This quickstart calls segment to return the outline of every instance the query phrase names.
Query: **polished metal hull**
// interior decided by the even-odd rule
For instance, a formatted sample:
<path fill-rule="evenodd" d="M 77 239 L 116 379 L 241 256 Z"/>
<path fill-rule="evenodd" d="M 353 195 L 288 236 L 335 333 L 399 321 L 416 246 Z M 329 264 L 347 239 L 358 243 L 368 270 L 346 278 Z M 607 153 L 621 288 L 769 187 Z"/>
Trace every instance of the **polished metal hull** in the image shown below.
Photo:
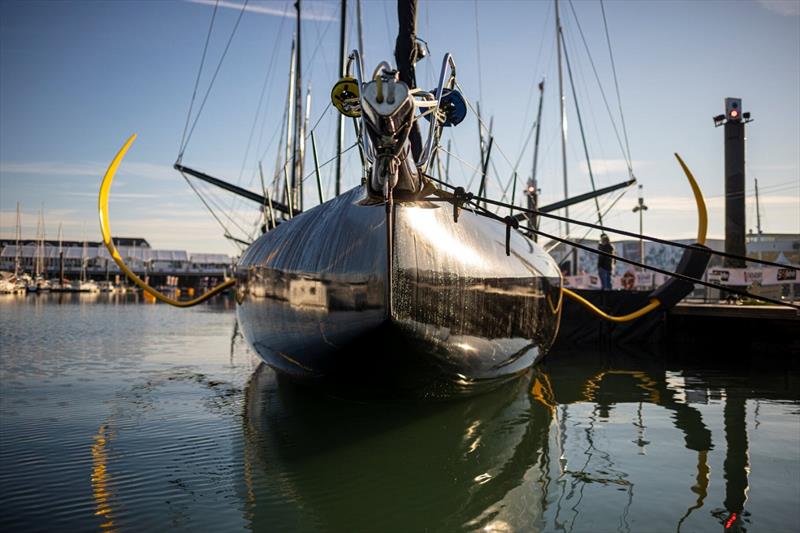
<path fill-rule="evenodd" d="M 449 203 L 399 204 L 395 206 L 392 267 L 389 277 L 385 205 L 367 205 L 365 187 L 358 187 L 302 214 L 260 237 L 243 255 L 237 267 L 238 317 L 246 339 L 265 362 L 280 372 L 299 377 L 316 377 L 364 371 L 390 374 L 440 376 L 466 383 L 511 376 L 533 365 L 552 344 L 558 328 L 560 312 L 560 274 L 556 264 L 538 245 L 512 231 L 510 257 L 505 254 L 505 225 L 463 210 L 456 224 L 452 217 L 452 207 Z"/>

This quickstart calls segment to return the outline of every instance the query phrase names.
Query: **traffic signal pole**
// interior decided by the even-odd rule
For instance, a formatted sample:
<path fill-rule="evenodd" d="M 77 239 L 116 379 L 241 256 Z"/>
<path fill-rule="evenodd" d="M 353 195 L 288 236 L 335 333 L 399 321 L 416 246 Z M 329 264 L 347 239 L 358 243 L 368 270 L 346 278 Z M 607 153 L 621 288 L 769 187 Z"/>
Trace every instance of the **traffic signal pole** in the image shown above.
<path fill-rule="evenodd" d="M 750 114 L 742 112 L 741 98 L 725 98 L 726 114 L 714 118 L 717 126 L 724 124 L 725 151 L 725 253 L 746 257 L 745 236 L 746 232 L 745 209 L 745 124 L 750 121 Z M 746 266 L 743 260 L 738 259 L 726 258 L 725 266 L 731 268 L 742 268 Z"/>

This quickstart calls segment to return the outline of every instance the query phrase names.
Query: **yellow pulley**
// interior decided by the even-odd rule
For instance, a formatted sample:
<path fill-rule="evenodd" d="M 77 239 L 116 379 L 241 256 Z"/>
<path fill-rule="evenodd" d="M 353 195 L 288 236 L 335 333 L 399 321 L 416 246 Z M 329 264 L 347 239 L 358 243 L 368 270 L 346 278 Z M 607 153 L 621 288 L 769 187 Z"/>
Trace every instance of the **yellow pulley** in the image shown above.
<path fill-rule="evenodd" d="M 331 98 L 332 104 L 336 107 L 339 112 L 348 117 L 354 118 L 361 116 L 360 97 L 360 93 L 358 83 L 356 79 L 351 77 L 342 77 L 333 87 L 331 93 Z"/>

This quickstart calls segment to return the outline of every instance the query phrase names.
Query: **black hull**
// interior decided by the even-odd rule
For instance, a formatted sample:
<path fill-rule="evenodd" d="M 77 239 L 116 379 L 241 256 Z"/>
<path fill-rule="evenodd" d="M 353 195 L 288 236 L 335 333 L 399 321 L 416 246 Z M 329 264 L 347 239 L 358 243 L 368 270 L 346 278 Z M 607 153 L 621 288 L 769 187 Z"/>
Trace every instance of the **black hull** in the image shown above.
<path fill-rule="evenodd" d="M 363 205 L 364 189 L 359 186 L 329 202 L 308 211 L 262 236 L 245 252 L 238 266 L 238 315 L 245 337 L 266 363 L 282 373 L 298 377 L 321 377 L 339 373 L 365 372 L 438 374 L 465 383 L 506 377 L 521 372 L 540 359 L 555 339 L 559 321 L 560 275 L 554 261 L 533 242 L 513 232 L 510 257 L 505 255 L 505 226 L 464 211 L 454 224 L 450 205 L 396 205 L 395 209 L 392 273 L 389 286 L 384 205 Z"/>

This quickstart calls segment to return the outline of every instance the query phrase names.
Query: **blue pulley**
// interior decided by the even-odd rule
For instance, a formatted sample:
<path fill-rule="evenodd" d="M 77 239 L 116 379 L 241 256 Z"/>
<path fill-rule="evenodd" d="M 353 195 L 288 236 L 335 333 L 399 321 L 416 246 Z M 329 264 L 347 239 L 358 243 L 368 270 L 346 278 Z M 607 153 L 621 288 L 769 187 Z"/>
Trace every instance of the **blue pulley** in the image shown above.
<path fill-rule="evenodd" d="M 448 127 L 455 126 L 462 122 L 466 116 L 467 112 L 467 107 L 465 99 L 458 90 L 445 88 L 443 91 L 443 95 L 440 100 L 439 109 L 444 114 L 445 119 L 441 126 Z M 438 98 L 438 90 L 432 90 L 431 93 Z M 425 115 L 425 119 L 431 120 L 431 115 Z"/>

